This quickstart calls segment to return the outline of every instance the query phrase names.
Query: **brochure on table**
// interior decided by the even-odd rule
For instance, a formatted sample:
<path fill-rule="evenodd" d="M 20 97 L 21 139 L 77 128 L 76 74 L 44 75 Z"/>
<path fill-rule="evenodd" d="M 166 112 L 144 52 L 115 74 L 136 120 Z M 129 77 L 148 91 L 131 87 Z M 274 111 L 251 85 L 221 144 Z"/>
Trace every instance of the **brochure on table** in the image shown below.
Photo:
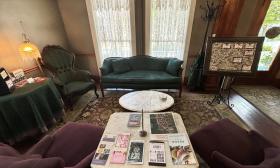
<path fill-rule="evenodd" d="M 173 165 L 189 165 L 197 163 L 194 152 L 192 150 L 186 133 L 178 133 L 174 119 L 172 113 L 156 113 L 158 114 L 151 113 L 150 118 L 151 132 L 156 134 L 150 134 L 150 141 L 145 143 L 143 140 L 130 140 L 130 133 L 122 133 L 117 135 L 105 134 L 100 142 L 100 143 L 91 163 L 91 167 L 94 168 L 94 165 L 106 165 L 108 159 L 110 157 L 109 164 L 144 164 L 142 163 L 147 162 L 152 166 L 166 166 L 166 157 L 171 157 Z M 139 127 L 141 122 L 141 115 L 137 113 L 133 114 L 130 114 L 127 124 L 128 127 Z M 145 161 L 143 155 L 144 157 L 144 151 L 145 145 L 149 145 L 149 150 L 145 153 L 149 155 L 147 161 Z M 165 145 L 168 145 L 170 152 L 165 151 Z"/>

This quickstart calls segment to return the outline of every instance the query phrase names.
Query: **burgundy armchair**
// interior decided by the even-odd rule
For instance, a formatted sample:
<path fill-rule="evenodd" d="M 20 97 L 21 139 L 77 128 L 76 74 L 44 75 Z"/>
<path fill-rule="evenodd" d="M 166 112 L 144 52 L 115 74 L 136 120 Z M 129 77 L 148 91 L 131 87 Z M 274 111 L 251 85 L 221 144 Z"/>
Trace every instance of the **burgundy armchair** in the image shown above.
<path fill-rule="evenodd" d="M 4 167 L 15 168 L 28 168 L 32 167 L 49 168 L 90 168 L 90 163 L 103 133 L 103 128 L 95 127 L 90 124 L 82 123 L 67 123 L 67 124 L 51 135 L 47 135 L 24 154 L 21 154 L 11 147 L 7 145 L 0 143 L 0 168 Z"/>
<path fill-rule="evenodd" d="M 254 131 L 247 131 L 241 128 L 229 120 L 225 119 L 209 125 L 194 133 L 189 137 L 195 150 L 207 163 L 211 168 L 280 168 L 280 148 L 268 141 L 263 137 Z"/>

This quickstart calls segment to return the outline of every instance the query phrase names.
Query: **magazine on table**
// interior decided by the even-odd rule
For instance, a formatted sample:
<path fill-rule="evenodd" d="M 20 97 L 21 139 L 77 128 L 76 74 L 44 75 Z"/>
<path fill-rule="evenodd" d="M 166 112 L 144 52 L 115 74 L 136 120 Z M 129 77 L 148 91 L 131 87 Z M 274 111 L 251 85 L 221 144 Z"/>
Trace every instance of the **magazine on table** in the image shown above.
<path fill-rule="evenodd" d="M 165 148 L 165 146 L 164 142 L 156 141 L 150 141 L 149 144 L 149 162 L 148 160 L 149 165 L 154 166 L 166 166 Z"/>
<path fill-rule="evenodd" d="M 187 135 L 185 134 L 169 134 L 168 137 L 168 142 L 170 150 L 171 158 L 172 156 L 172 161 L 174 165 L 181 165 L 196 164 L 196 160 L 193 152 L 191 149 L 190 144 L 187 138 Z"/>
<path fill-rule="evenodd" d="M 125 163 L 126 159 L 127 151 L 129 145 L 130 133 L 121 133 L 123 134 L 118 134 L 116 140 L 115 146 L 113 150 L 111 158 L 110 163 L 122 164 Z"/>
<path fill-rule="evenodd" d="M 129 149 L 128 152 L 127 163 L 132 164 L 143 164 L 144 148 L 144 141 L 142 140 L 132 140 L 134 141 L 130 141 Z"/>
<path fill-rule="evenodd" d="M 141 119 L 141 114 L 139 113 L 133 113 L 129 115 L 128 126 L 129 127 L 140 127 Z"/>
<path fill-rule="evenodd" d="M 174 119 L 172 113 L 158 113 L 156 114 L 150 114 L 150 119 L 151 133 L 154 134 L 169 134 L 176 133 L 178 132 L 176 127 Z"/>
<path fill-rule="evenodd" d="M 115 143 L 116 135 L 109 134 L 105 134 L 102 138 L 97 149 L 95 154 L 94 155 L 91 163 L 91 167 L 93 167 L 93 165 L 105 165 L 107 161 L 110 154 L 110 152 L 113 147 Z"/>

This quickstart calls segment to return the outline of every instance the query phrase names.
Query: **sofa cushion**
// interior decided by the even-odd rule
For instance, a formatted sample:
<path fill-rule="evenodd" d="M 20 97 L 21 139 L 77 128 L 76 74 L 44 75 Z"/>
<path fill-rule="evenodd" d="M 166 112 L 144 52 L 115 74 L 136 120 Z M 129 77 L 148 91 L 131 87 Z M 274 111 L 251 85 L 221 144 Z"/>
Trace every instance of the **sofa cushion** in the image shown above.
<path fill-rule="evenodd" d="M 34 159 L 18 160 L 14 160 L 14 162 L 6 166 L 9 168 L 31 168 L 35 167 L 46 168 L 64 168 L 64 162 L 61 158 L 57 157 L 52 157 L 52 158 Z"/>
<path fill-rule="evenodd" d="M 105 76 L 102 76 L 102 82 L 107 83 L 117 83 L 144 84 L 148 84 L 161 83 L 159 84 L 166 83 L 180 83 L 180 77 L 173 76 L 167 73 L 168 72 L 158 71 L 148 71 L 141 70 L 137 71 L 132 71 L 121 74 L 118 74 L 112 73 Z"/>
<path fill-rule="evenodd" d="M 171 58 L 173 59 L 170 59 L 167 65 L 166 70 L 169 74 L 176 76 L 178 76 L 178 73 L 181 66 L 183 62 L 183 61 L 180 60 L 175 58 Z"/>
<path fill-rule="evenodd" d="M 17 167 L 24 168 L 22 167 L 26 167 L 28 166 L 24 166 L 22 165 L 17 163 L 25 163 L 29 161 L 33 160 L 34 161 L 39 161 L 43 160 L 41 156 L 39 155 L 20 155 L 18 156 L 0 156 L 0 166 L 1 168 L 4 167 L 10 168 L 14 166 Z M 33 164 L 27 164 L 30 167 L 32 167 Z M 25 165 L 27 165 L 25 164 L 23 164 Z M 18 166 L 15 166 L 16 165 Z"/>
<path fill-rule="evenodd" d="M 5 144 L 1 143 L 0 144 L 0 155 L 3 156 L 18 156 L 21 154 L 13 148 Z"/>
<path fill-rule="evenodd" d="M 161 71 L 165 71 L 166 69 L 166 67 L 170 58 L 160 58 L 148 56 L 142 55 L 138 56 L 130 57 L 128 60 L 128 62 L 132 70 L 144 70 Z"/>
<path fill-rule="evenodd" d="M 75 81 L 77 82 L 72 82 L 65 85 L 63 89 L 63 93 L 66 95 L 74 94 L 80 92 L 84 90 L 86 90 L 93 86 L 93 83 L 91 82 Z"/>
<path fill-rule="evenodd" d="M 128 59 L 124 58 L 124 59 L 113 60 L 112 63 L 112 65 L 114 73 L 118 73 L 118 74 L 122 73 L 127 72 L 131 69 L 128 62 Z"/>
<path fill-rule="evenodd" d="M 280 156 L 280 148 L 266 148 L 264 149 L 265 157 L 266 159 L 273 158 L 277 156 Z"/>

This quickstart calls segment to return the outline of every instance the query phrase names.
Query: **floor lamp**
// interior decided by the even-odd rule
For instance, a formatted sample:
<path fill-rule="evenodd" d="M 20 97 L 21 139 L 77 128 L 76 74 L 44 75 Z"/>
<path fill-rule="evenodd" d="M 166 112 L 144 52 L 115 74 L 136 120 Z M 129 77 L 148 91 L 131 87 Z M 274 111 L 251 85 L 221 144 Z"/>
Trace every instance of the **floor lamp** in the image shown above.
<path fill-rule="evenodd" d="M 43 71 L 41 65 L 39 61 L 39 58 L 41 58 L 40 52 L 38 48 L 35 44 L 31 43 L 29 39 L 28 39 L 23 27 L 22 21 L 20 21 L 20 23 L 22 27 L 24 33 L 22 33 L 23 38 L 23 42 L 19 45 L 19 52 L 20 56 L 24 59 L 35 59 L 37 65 L 41 73 L 43 73 Z"/>

